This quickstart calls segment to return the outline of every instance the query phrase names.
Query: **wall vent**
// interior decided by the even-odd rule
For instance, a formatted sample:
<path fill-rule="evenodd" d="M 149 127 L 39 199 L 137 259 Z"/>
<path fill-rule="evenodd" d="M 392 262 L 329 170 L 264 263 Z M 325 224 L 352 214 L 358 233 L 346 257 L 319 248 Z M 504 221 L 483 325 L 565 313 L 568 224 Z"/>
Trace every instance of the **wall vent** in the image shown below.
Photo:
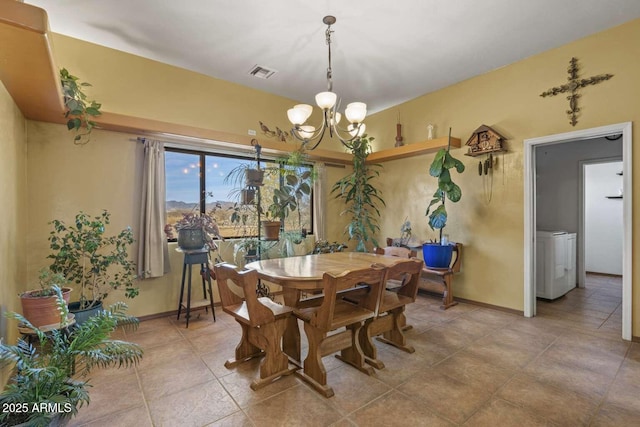
<path fill-rule="evenodd" d="M 263 79 L 268 79 L 278 71 L 271 69 L 262 66 L 256 65 L 254 65 L 249 72 L 250 75 Z"/>

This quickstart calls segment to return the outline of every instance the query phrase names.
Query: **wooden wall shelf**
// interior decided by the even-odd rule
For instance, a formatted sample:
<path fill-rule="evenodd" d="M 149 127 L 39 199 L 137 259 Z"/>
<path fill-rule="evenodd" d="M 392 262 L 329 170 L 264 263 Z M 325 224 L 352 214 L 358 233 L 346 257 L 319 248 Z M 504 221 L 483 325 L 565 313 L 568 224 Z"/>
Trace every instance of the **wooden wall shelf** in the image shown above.
<path fill-rule="evenodd" d="M 405 158 L 437 151 L 441 148 L 446 148 L 448 144 L 448 137 L 443 137 L 393 148 L 377 151 L 370 154 L 368 158 L 369 161 L 378 163 L 393 160 Z M 452 137 L 451 140 L 451 148 L 461 148 L 461 139 Z"/>
<path fill-rule="evenodd" d="M 40 8 L 13 0 L 0 0 L 0 79 L 20 110 L 27 119 L 52 123 L 65 124 L 63 97 L 59 77 L 59 71 L 54 59 L 46 11 Z M 169 138 L 190 138 L 209 147 L 215 146 L 242 151 L 254 151 L 250 140 L 257 139 L 263 148 L 265 154 L 281 155 L 296 150 L 297 145 L 189 126 L 106 112 L 94 119 L 98 129 Z M 375 152 L 368 156 L 371 162 L 381 162 L 409 157 L 435 151 L 448 145 L 445 137 Z M 320 148 L 309 152 L 309 160 L 330 162 L 340 164 L 352 164 L 352 154 Z M 460 147 L 460 139 L 452 137 L 452 147 Z"/>

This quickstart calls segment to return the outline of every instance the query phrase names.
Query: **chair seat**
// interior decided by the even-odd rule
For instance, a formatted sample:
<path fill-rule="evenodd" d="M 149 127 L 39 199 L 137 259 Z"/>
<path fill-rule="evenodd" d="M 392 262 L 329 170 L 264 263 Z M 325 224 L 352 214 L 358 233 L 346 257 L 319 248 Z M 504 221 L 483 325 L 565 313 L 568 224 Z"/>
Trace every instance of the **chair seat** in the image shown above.
<path fill-rule="evenodd" d="M 269 297 L 262 297 L 257 300 L 272 311 L 276 320 L 287 316 L 294 311 L 292 308 L 275 303 Z M 245 324 L 250 325 L 249 315 L 245 300 L 242 303 L 225 307 L 223 307 L 223 311 L 231 315 L 239 321 Z"/>
<path fill-rule="evenodd" d="M 448 274 L 452 274 L 455 272 L 450 268 L 433 268 L 423 267 L 422 272 L 423 273 L 428 274 L 432 274 L 440 276 L 443 276 Z"/>
<path fill-rule="evenodd" d="M 329 330 L 331 330 L 343 327 L 355 323 L 361 322 L 374 317 L 375 313 L 374 312 L 358 306 L 347 301 L 339 300 L 335 301 L 334 316 Z M 295 309 L 294 311 L 294 315 L 303 321 L 310 322 L 312 316 L 317 311 L 319 307 L 307 307 L 309 308 Z"/>
<path fill-rule="evenodd" d="M 379 312 L 381 313 L 395 309 L 409 304 L 413 302 L 412 298 L 390 291 L 383 291 L 383 295 L 380 304 Z"/>

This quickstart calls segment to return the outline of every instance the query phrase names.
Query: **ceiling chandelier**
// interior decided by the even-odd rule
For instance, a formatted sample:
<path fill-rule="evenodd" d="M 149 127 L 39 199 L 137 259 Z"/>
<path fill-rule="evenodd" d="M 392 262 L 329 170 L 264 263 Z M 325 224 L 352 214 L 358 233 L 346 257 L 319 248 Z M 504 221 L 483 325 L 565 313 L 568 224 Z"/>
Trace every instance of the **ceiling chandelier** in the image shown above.
<path fill-rule="evenodd" d="M 338 111 L 339 103 L 337 96 L 332 90 L 331 41 L 331 27 L 336 21 L 335 16 L 325 16 L 322 22 L 328 26 L 325 33 L 328 50 L 327 91 L 318 93 L 315 97 L 318 107 L 322 109 L 323 117 L 321 125 L 317 127 L 305 123 L 312 113 L 313 107 L 308 104 L 299 104 L 288 110 L 287 115 L 289 120 L 293 125 L 291 133 L 302 142 L 304 148 L 311 150 L 315 149 L 321 142 L 327 129 L 331 137 L 336 136 L 346 148 L 353 148 L 352 142 L 363 135 L 366 127 L 363 122 L 367 112 L 365 103 L 355 102 L 348 104 L 345 110 L 345 115 L 350 124 L 344 129 L 338 126 L 342 116 Z M 316 141 L 314 146 L 309 146 L 311 141 Z"/>

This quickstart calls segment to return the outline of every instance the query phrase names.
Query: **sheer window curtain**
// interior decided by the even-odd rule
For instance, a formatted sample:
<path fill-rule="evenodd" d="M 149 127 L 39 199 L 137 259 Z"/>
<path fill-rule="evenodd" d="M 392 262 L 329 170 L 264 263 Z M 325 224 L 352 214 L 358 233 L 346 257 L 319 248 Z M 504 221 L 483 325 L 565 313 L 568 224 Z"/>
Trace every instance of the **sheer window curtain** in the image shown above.
<path fill-rule="evenodd" d="M 138 275 L 140 279 L 159 277 L 170 271 L 168 247 L 167 241 L 164 231 L 164 224 L 166 216 L 165 160 L 164 151 L 164 144 L 160 141 L 144 139 L 144 154 L 142 187 L 138 245 Z"/>
<path fill-rule="evenodd" d="M 325 189 L 326 185 L 326 165 L 323 163 L 315 163 L 316 177 L 313 184 L 314 204 L 313 220 L 314 222 L 313 227 L 316 240 L 326 240 L 326 219 L 325 217 L 326 201 Z"/>

